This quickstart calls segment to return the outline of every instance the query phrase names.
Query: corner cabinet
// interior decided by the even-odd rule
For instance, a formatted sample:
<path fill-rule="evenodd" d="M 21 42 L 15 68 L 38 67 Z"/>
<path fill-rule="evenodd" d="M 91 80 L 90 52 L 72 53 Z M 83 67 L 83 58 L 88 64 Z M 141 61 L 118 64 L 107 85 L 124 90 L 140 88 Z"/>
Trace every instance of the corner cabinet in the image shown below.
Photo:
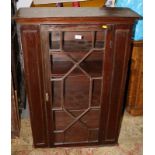
<path fill-rule="evenodd" d="M 138 14 L 126 8 L 25 8 L 19 10 L 15 18 L 18 25 L 19 35 L 21 42 L 23 55 L 26 84 L 29 106 L 34 145 L 36 147 L 74 146 L 85 145 L 94 145 L 117 144 L 121 123 L 122 115 L 123 99 L 128 65 L 128 61 L 130 57 L 130 49 L 132 29 L 135 20 L 139 18 Z"/>

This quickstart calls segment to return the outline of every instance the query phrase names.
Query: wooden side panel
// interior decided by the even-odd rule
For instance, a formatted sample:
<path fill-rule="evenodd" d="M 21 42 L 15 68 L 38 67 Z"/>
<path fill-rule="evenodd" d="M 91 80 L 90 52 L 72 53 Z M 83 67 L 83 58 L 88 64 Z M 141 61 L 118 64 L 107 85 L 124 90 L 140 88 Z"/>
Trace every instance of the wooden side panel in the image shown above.
<path fill-rule="evenodd" d="M 132 54 L 131 63 L 130 71 L 129 84 L 128 88 L 127 103 L 127 110 L 130 114 L 135 115 L 142 115 L 143 113 L 143 42 L 141 41 L 134 41 L 133 44 Z"/>
<path fill-rule="evenodd" d="M 112 57 L 110 61 L 110 54 L 105 58 L 106 60 L 109 56 L 109 60 L 107 60 L 107 64 L 105 64 L 104 69 L 104 76 L 105 74 L 103 85 L 103 117 L 104 121 L 103 126 L 104 124 L 103 131 L 103 143 L 109 143 L 107 144 L 113 143 L 117 143 L 120 127 L 122 113 L 123 101 L 124 92 L 126 79 L 127 70 L 129 57 L 130 55 L 130 45 L 131 31 L 131 27 L 126 25 L 117 25 L 116 27 L 115 25 L 115 30 L 113 36 L 113 50 L 109 51 L 110 52 L 112 53 Z M 105 76 L 109 75 L 109 80 L 108 77 Z M 108 81 L 108 84 L 105 83 Z"/>
<path fill-rule="evenodd" d="M 47 133 L 47 129 L 45 113 L 45 109 L 44 92 L 43 77 L 42 68 L 42 57 L 40 45 L 40 35 L 39 26 L 30 26 L 26 25 L 28 26 L 22 26 L 21 28 L 22 48 L 23 48 L 24 60 L 25 74 L 27 91 L 28 99 L 30 110 L 31 122 L 33 137 L 35 147 L 43 147 L 48 146 Z"/>
<path fill-rule="evenodd" d="M 112 88 L 111 81 L 112 77 L 113 61 L 113 52 L 114 54 L 112 43 L 114 39 L 113 40 L 114 32 L 114 26 L 111 26 L 107 31 L 107 35 L 106 39 L 105 50 L 103 64 L 103 90 L 102 95 L 103 93 L 102 100 L 101 110 L 100 121 L 99 137 L 99 141 L 102 145 L 103 144 L 105 139 L 106 133 L 106 126 L 108 117 L 108 111 L 109 103 L 111 95 L 111 86 Z"/>

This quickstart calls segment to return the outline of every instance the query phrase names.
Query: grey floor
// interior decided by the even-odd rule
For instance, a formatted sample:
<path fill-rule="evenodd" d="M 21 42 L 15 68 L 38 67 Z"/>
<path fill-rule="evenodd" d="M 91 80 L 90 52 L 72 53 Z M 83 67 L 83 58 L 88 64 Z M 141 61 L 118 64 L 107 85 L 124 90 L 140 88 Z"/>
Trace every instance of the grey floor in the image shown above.
<path fill-rule="evenodd" d="M 28 99 L 26 102 L 26 109 L 23 109 L 22 112 L 21 117 L 22 119 L 27 118 L 29 118 L 29 110 Z"/>

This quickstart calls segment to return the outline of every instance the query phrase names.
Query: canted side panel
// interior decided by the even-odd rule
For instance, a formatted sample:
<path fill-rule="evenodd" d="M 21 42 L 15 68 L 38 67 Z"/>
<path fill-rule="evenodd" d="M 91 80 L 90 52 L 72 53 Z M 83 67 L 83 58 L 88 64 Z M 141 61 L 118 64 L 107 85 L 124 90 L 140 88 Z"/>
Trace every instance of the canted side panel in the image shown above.
<path fill-rule="evenodd" d="M 131 31 L 130 26 L 116 26 L 115 28 L 113 50 L 113 60 L 111 76 L 111 83 L 110 93 L 107 95 L 111 95 L 109 97 L 109 101 L 105 103 L 106 105 L 106 114 L 105 118 L 106 118 L 105 122 L 104 143 L 117 143 L 118 139 L 121 121 L 124 92 L 126 79 L 127 70 L 129 57 L 130 55 L 130 43 Z"/>
<path fill-rule="evenodd" d="M 136 40 L 133 44 L 132 54 L 130 70 L 130 74 L 128 90 L 127 101 L 127 111 L 133 115 L 141 115 L 143 112 L 143 45 L 142 41 L 136 42 Z"/>
<path fill-rule="evenodd" d="M 23 48 L 24 58 L 25 74 L 27 89 L 28 99 L 30 110 L 30 116 L 34 143 L 35 147 L 42 147 L 47 146 L 46 127 L 45 111 L 43 91 L 44 90 L 43 86 L 42 69 L 41 51 L 40 48 L 40 42 L 39 27 L 37 26 L 22 26 L 21 29 L 22 46 Z"/>
<path fill-rule="evenodd" d="M 110 27 L 107 32 L 108 34 L 106 38 L 106 42 L 105 47 L 106 48 L 103 60 L 103 83 L 102 88 L 103 86 L 102 99 L 101 109 L 100 120 L 100 125 L 99 136 L 99 140 L 100 144 L 103 144 L 105 140 L 106 132 L 106 127 L 108 119 L 108 115 L 109 103 L 111 96 L 112 79 L 113 63 L 114 52 L 112 44 L 111 44 L 114 40 L 114 27 L 115 26 L 111 25 L 111 29 Z"/>

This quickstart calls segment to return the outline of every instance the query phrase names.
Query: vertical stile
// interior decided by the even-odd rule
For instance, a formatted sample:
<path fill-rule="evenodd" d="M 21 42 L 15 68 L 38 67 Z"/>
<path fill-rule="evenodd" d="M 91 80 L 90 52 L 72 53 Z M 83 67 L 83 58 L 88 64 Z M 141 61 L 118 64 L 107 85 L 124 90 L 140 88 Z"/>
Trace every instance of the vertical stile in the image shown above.
<path fill-rule="evenodd" d="M 93 81 L 91 77 L 90 79 L 90 83 L 89 90 L 89 108 L 91 108 L 92 96 L 93 85 Z"/>
<path fill-rule="evenodd" d="M 62 52 L 63 46 L 63 32 L 61 31 L 59 31 L 60 37 L 60 49 Z"/>
<path fill-rule="evenodd" d="M 92 48 L 95 48 L 96 34 L 96 31 L 92 31 Z"/>

